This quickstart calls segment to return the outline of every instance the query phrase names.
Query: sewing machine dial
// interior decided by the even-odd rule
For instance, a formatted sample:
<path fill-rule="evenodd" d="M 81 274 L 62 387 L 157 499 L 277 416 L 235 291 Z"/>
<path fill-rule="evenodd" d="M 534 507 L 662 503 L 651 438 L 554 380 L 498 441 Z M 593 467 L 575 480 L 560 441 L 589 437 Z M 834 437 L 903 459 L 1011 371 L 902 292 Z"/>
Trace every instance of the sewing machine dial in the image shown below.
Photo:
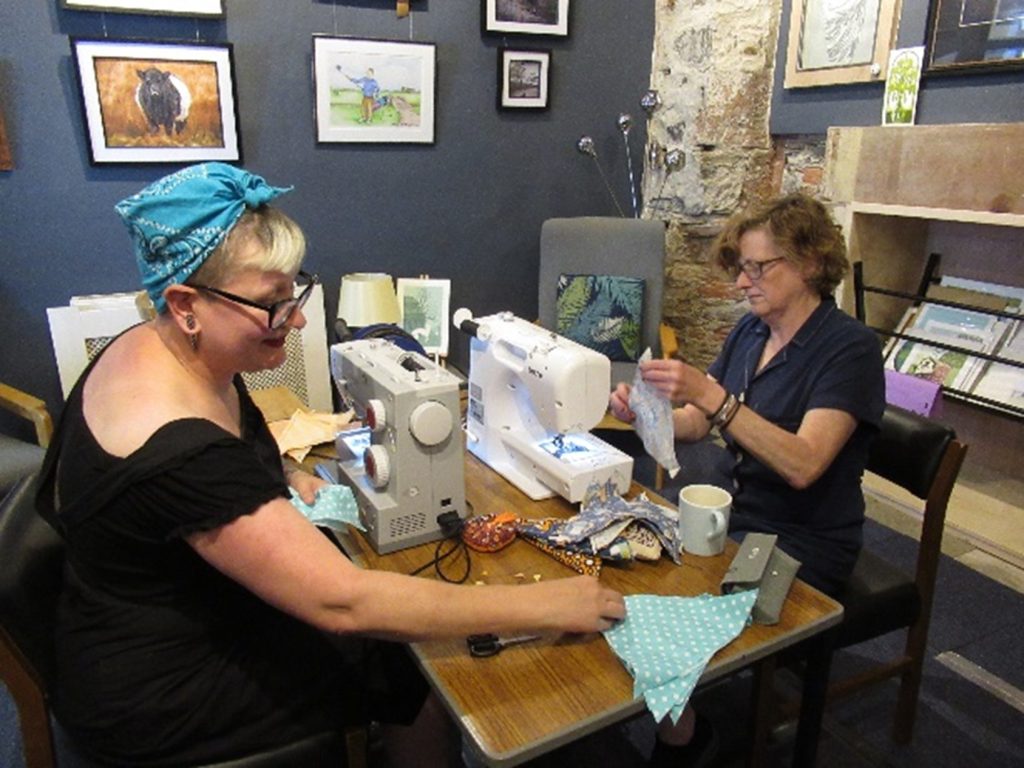
<path fill-rule="evenodd" d="M 366 405 L 366 413 L 365 417 L 366 423 L 374 433 L 380 432 L 386 425 L 386 409 L 384 403 L 378 399 L 370 399 Z"/>
<path fill-rule="evenodd" d="M 451 411 L 441 403 L 435 400 L 430 400 L 421 403 L 412 410 L 409 419 L 410 432 L 417 441 L 426 446 L 434 446 L 440 444 L 452 433 L 453 419 Z"/>
<path fill-rule="evenodd" d="M 383 445 L 370 445 L 364 455 L 364 462 L 366 473 L 375 488 L 384 488 L 390 480 L 390 462 L 387 450 Z"/>

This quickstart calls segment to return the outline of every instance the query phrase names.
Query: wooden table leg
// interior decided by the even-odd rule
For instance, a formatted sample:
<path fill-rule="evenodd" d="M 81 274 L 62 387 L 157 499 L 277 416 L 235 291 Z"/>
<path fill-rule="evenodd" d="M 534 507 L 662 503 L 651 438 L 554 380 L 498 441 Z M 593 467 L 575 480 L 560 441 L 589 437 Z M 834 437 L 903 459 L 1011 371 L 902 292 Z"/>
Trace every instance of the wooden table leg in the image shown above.
<path fill-rule="evenodd" d="M 804 675 L 798 728 L 794 747 L 792 764 L 794 768 L 811 768 L 815 765 L 823 714 L 825 708 L 833 646 L 833 631 L 825 631 L 807 643 L 806 669 Z"/>

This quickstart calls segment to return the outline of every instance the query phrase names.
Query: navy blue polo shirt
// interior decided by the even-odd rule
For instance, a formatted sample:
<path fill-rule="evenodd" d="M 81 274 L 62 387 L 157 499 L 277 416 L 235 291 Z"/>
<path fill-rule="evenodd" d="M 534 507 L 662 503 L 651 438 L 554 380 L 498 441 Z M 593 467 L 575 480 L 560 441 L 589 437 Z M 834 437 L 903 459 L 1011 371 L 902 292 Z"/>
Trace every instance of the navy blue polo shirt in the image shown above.
<path fill-rule="evenodd" d="M 880 345 L 873 331 L 837 308 L 833 299 L 825 298 L 788 344 L 759 372 L 755 372 L 769 334 L 769 327 L 753 313 L 743 317 L 727 338 L 722 353 L 708 370 L 717 381 L 763 418 L 795 434 L 806 412 L 816 408 L 838 409 L 850 413 L 858 422 L 855 431 L 827 470 L 812 486 L 802 490 L 790 487 L 782 477 L 745 451 L 728 433 L 724 437 L 735 463 L 731 468 L 734 502 L 730 520 L 730 532 L 754 531 L 777 534 L 781 548 L 802 562 L 800 577 L 824 591 L 835 595 L 848 580 L 861 545 L 864 505 L 861 483 L 870 441 L 879 427 L 885 404 L 884 377 Z"/>

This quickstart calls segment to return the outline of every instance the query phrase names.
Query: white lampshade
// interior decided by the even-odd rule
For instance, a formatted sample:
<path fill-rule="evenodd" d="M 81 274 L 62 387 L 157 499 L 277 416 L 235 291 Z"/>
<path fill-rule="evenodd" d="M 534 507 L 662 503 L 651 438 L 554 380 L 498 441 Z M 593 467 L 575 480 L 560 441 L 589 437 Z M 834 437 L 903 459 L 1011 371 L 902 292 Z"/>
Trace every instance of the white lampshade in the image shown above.
<path fill-rule="evenodd" d="M 342 276 L 338 307 L 338 317 L 351 327 L 359 328 L 379 323 L 398 323 L 400 319 L 399 305 L 391 276 L 384 273 L 353 273 Z"/>

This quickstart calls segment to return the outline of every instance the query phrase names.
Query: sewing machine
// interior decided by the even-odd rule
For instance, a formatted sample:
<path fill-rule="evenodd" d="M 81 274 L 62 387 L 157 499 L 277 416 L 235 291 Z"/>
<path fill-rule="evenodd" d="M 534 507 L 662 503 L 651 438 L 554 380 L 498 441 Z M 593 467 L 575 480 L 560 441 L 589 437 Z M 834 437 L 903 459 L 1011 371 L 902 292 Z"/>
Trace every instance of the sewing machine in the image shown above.
<path fill-rule="evenodd" d="M 364 423 L 363 429 L 340 433 L 337 443 L 341 480 L 353 489 L 368 539 L 380 555 L 444 537 L 442 522 L 466 517 L 463 446 L 459 425 L 459 379 L 420 353 L 407 351 L 384 339 L 364 339 L 334 344 L 330 351 L 331 374 L 343 399 Z"/>
<path fill-rule="evenodd" d="M 606 356 L 506 312 L 475 319 L 468 310 L 460 309 L 454 315 L 454 326 L 471 335 L 469 397 L 466 432 L 468 449 L 536 501 L 558 493 L 572 503 L 580 502 L 590 484 L 612 481 L 619 492 L 626 493 L 632 481 L 633 458 L 589 433 L 606 412 L 610 389 L 610 362 Z"/>

